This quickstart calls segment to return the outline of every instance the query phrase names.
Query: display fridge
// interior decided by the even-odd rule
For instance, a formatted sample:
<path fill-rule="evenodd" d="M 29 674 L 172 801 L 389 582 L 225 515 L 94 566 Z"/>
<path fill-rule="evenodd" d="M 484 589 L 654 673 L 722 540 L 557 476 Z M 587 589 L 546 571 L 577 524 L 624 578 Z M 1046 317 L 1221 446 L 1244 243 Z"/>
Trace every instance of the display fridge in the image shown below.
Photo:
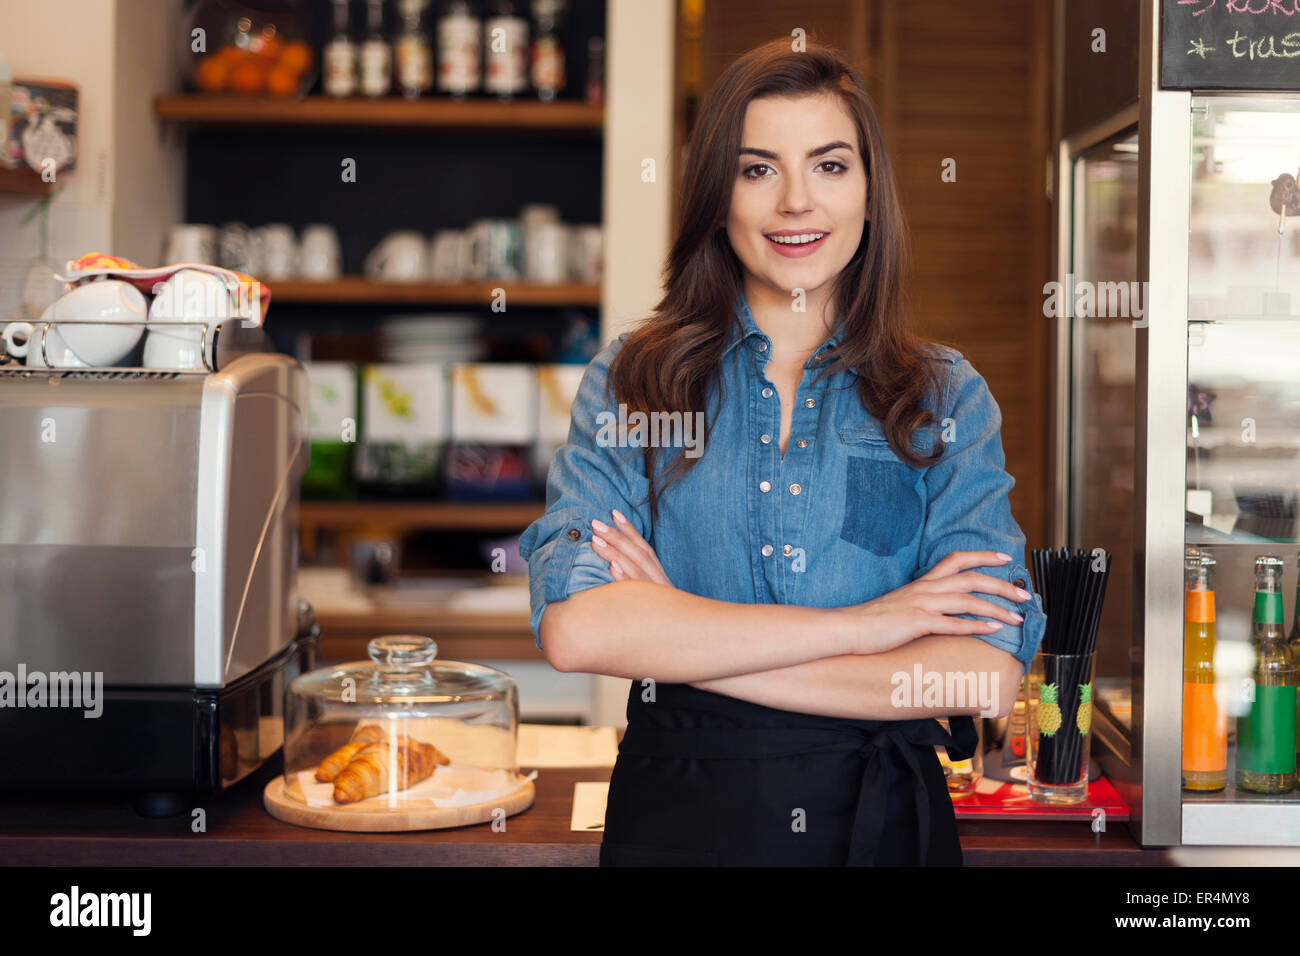
<path fill-rule="evenodd" d="M 1053 183 L 1057 228 L 1052 317 L 1055 327 L 1054 545 L 1110 551 L 1114 563 L 1097 644 L 1094 753 L 1132 811 L 1130 829 L 1142 845 L 1300 845 L 1300 790 L 1296 786 L 1296 687 L 1300 664 L 1297 564 L 1300 560 L 1300 59 L 1300 5 L 1203 0 L 1141 0 L 1137 98 L 1110 115 L 1058 139 Z"/>

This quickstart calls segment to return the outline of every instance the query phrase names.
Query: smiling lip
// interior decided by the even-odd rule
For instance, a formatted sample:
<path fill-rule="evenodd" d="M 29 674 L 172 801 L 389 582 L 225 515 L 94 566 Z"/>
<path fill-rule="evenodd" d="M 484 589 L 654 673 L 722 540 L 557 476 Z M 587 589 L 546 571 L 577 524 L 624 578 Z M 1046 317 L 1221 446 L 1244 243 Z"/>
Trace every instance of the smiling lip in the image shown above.
<path fill-rule="evenodd" d="M 809 255 L 819 249 L 830 233 L 826 231 L 810 229 L 802 230 L 783 230 L 776 232 L 764 234 L 772 248 L 780 254 L 788 258 L 797 258 Z M 793 236 L 814 234 L 822 232 L 822 238 L 815 241 L 799 244 L 778 243 L 767 237 L 774 236 Z"/>

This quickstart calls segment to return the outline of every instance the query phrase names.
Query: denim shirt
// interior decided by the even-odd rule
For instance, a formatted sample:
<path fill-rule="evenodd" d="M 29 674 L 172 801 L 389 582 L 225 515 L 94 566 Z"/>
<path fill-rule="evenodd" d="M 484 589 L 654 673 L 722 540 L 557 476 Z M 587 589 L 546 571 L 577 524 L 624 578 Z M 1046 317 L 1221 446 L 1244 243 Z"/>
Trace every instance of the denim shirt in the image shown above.
<path fill-rule="evenodd" d="M 609 441 L 617 436 L 602 411 L 617 416 L 616 397 L 606 397 L 607 373 L 627 333 L 607 345 L 588 366 L 574 401 L 568 442 L 555 453 L 548 477 L 545 513 L 523 532 L 519 551 L 529 564 L 532 631 L 541 650 L 540 623 L 547 604 L 614 580 L 607 562 L 591 546 L 593 518 L 612 524 L 611 509 L 619 509 L 653 548 L 672 586 L 697 595 L 735 603 L 775 603 L 828 608 L 864 603 L 917 579 L 953 551 L 992 550 L 1013 556 L 1002 566 L 971 569 L 1034 591 L 1025 564 L 1025 537 L 1011 514 L 1008 495 L 1015 481 L 1004 469 L 1000 410 L 983 379 L 959 351 L 934 345 L 943 383 L 942 412 L 925 405 L 940 421 L 915 430 L 912 444 L 924 453 L 940 438 L 944 454 L 933 466 L 916 468 L 901 460 L 889 446 L 881 422 L 866 411 L 856 393 L 856 370 L 843 370 L 812 384 L 824 352 L 839 341 L 838 329 L 806 363 L 797 391 L 790 438 L 784 460 L 779 449 L 780 396 L 765 372 L 772 346 L 739 291 L 722 365 L 723 400 L 719 403 L 716 382 L 708 404 L 717 421 L 693 466 L 661 494 L 656 525 L 651 528 L 643 448 Z M 1047 621 L 1038 596 L 1021 603 L 981 592 L 977 596 L 1023 615 L 1024 622 L 976 637 L 1013 654 L 1026 670 L 1041 642 Z M 659 450 L 655 470 L 665 469 L 681 451 L 674 447 Z"/>

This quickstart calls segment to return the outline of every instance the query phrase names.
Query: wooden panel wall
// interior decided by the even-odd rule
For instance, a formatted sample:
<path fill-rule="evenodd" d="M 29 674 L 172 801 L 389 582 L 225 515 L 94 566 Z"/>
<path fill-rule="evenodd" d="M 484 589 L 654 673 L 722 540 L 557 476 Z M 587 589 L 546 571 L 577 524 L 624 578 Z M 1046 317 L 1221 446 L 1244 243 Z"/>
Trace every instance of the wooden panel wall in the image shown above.
<path fill-rule="evenodd" d="M 800 26 L 843 48 L 862 71 L 881 117 L 911 231 L 914 256 L 911 299 L 919 333 L 955 344 L 983 374 L 1002 410 L 1007 469 L 1016 479 L 1011 505 L 1031 548 L 1057 544 L 1048 540 L 1051 490 L 1048 453 L 1050 328 L 1042 313 L 1042 289 L 1049 276 L 1050 208 L 1045 187 L 1050 134 L 1051 5 L 1040 0 L 990 0 L 976 7 L 963 0 L 806 0 L 795 7 L 777 0 L 681 0 L 683 35 L 678 70 L 677 145 L 684 143 L 693 114 L 691 104 L 737 54 Z M 941 182 L 942 162 L 956 160 L 956 182 Z"/>

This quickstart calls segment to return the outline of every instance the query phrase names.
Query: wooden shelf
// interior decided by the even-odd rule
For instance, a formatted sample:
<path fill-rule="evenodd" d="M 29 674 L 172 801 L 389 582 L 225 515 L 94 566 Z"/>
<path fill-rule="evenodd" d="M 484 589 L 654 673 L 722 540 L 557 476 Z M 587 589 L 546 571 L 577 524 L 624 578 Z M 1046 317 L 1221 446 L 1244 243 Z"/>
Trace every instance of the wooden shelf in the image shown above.
<path fill-rule="evenodd" d="M 215 126 L 278 127 L 388 128 L 395 130 L 454 129 L 555 132 L 602 133 L 604 124 L 604 105 L 560 99 L 549 103 L 528 99 L 504 102 L 491 98 L 469 98 L 460 101 L 444 97 L 429 97 L 409 100 L 396 96 L 378 98 L 310 96 L 300 99 L 266 99 L 226 95 L 182 94 L 158 96 L 155 100 L 155 113 L 161 119 Z"/>
<path fill-rule="evenodd" d="M 26 167 L 15 169 L 0 167 L 0 193 L 18 194 L 39 197 L 47 197 L 52 195 L 55 184 L 43 181 L 40 174 Z"/>
<path fill-rule="evenodd" d="M 293 304 L 401 304 L 467 306 L 486 306 L 492 303 L 495 289 L 504 289 L 507 303 L 522 306 L 581 306 L 600 307 L 601 287 L 597 284 L 569 283 L 541 284 L 505 280 L 449 283 L 415 283 L 377 282 L 358 276 L 349 276 L 333 281 L 267 281 L 274 302 Z"/>
<path fill-rule="evenodd" d="M 368 528 L 397 531 L 414 530 L 522 530 L 543 514 L 546 506 L 541 502 L 442 502 L 334 501 L 305 501 L 300 504 L 299 523 L 305 529 L 329 528 L 338 529 Z"/>

